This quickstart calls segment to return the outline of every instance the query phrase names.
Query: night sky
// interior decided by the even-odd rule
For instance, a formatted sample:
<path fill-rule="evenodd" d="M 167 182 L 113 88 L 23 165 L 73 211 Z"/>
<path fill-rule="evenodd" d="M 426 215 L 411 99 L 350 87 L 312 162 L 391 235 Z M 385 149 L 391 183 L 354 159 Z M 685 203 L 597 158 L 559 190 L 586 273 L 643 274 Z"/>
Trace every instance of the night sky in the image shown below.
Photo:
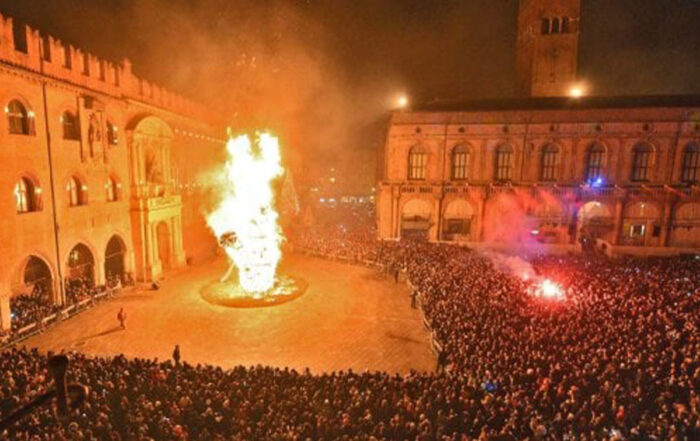
<path fill-rule="evenodd" d="M 263 0 L 0 0 L 0 10 L 109 59 L 131 58 L 137 74 L 218 108 L 234 128 L 270 127 L 282 135 L 284 143 L 310 158 L 306 165 L 316 173 L 320 164 L 356 164 L 371 157 L 376 124 L 389 110 L 398 93 L 405 91 L 413 100 L 503 98 L 515 95 L 514 53 L 517 0 L 326 0 L 271 1 Z M 700 0 L 582 0 L 580 74 L 598 95 L 654 94 L 700 94 Z"/>

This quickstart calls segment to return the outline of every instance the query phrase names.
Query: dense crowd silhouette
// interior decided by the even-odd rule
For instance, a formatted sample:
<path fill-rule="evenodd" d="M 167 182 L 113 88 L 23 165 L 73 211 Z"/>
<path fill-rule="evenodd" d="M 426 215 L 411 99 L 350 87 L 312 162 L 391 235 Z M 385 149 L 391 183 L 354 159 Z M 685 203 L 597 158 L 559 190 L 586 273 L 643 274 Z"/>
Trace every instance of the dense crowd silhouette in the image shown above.
<path fill-rule="evenodd" d="M 360 262 L 375 262 L 388 272 L 403 271 L 418 294 L 419 303 L 441 349 L 441 370 L 430 373 L 414 373 L 404 376 L 378 372 L 338 372 L 320 375 L 262 366 L 222 369 L 216 366 L 117 358 L 93 358 L 71 353 L 71 378 L 90 387 L 90 396 L 68 427 L 61 427 L 48 408 L 18 424 L 9 434 L 9 439 L 132 440 L 436 440 L 700 440 L 700 260 L 688 258 L 610 260 L 596 256 L 538 257 L 530 261 L 537 274 L 560 283 L 566 295 L 561 301 L 532 296 L 532 280 L 496 269 L 491 259 L 465 248 L 421 242 L 377 242 L 365 218 L 345 217 L 344 224 L 330 223 L 296 230 L 291 239 L 297 248 Z M 1 355 L 0 416 L 26 402 L 46 387 L 45 356 L 32 351 L 12 350 Z"/>

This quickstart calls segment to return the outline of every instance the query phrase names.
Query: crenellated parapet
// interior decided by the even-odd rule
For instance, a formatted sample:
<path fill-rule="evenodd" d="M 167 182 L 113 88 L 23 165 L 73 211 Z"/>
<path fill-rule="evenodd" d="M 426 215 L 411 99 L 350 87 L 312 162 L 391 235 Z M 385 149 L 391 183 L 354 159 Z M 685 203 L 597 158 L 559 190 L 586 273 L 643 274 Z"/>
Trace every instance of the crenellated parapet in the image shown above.
<path fill-rule="evenodd" d="M 131 61 L 126 58 L 117 63 L 98 57 L 80 48 L 75 47 L 59 39 L 26 25 L 16 23 L 12 17 L 7 17 L 0 14 L 0 64 L 4 64 L 59 81 L 117 98 L 134 100 L 185 116 L 216 122 L 219 118 L 215 112 L 204 106 L 137 76 L 133 73 Z"/>

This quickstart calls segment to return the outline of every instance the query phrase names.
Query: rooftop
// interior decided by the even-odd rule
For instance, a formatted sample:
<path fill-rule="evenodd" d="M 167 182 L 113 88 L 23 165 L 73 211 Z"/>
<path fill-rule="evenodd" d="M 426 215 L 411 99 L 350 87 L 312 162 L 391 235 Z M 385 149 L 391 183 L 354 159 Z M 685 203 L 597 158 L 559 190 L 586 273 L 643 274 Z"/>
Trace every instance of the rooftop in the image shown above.
<path fill-rule="evenodd" d="M 614 97 L 602 96 L 593 96 L 576 98 L 566 97 L 557 97 L 535 98 L 473 100 L 469 101 L 451 100 L 436 100 L 415 104 L 407 111 L 418 112 L 468 112 L 491 111 L 561 110 L 598 109 L 651 108 L 700 108 L 700 95 L 670 95 L 668 96 L 618 96 Z"/>

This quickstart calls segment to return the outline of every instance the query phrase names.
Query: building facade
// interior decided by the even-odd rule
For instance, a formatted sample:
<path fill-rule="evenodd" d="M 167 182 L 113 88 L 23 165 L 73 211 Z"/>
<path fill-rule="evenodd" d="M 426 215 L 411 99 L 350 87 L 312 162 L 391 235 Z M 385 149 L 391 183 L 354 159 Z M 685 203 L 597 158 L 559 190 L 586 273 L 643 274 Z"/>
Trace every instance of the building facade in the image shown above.
<path fill-rule="evenodd" d="M 378 236 L 386 240 L 418 235 L 436 241 L 458 241 L 477 246 L 554 248 L 568 251 L 598 246 L 610 254 L 674 254 L 700 251 L 700 97 L 636 97 L 616 98 L 568 96 L 576 79 L 580 1 L 522 0 L 520 6 L 517 63 L 522 92 L 530 98 L 520 100 L 453 103 L 440 101 L 392 113 L 384 149 L 377 199 Z"/>
<path fill-rule="evenodd" d="M 213 112 L 135 76 L 127 59 L 116 65 L 0 15 L 0 97 L 5 113 L 0 120 L 0 195 L 0 248 L 0 327 L 7 328 L 10 320 L 9 297 L 29 292 L 39 283 L 49 291 L 52 303 L 64 303 L 66 281 L 79 277 L 101 285 L 108 277 L 130 272 L 137 280 L 148 281 L 159 279 L 167 271 L 213 254 L 216 245 L 200 214 L 197 175 L 209 166 L 223 146 L 223 126 Z"/>

